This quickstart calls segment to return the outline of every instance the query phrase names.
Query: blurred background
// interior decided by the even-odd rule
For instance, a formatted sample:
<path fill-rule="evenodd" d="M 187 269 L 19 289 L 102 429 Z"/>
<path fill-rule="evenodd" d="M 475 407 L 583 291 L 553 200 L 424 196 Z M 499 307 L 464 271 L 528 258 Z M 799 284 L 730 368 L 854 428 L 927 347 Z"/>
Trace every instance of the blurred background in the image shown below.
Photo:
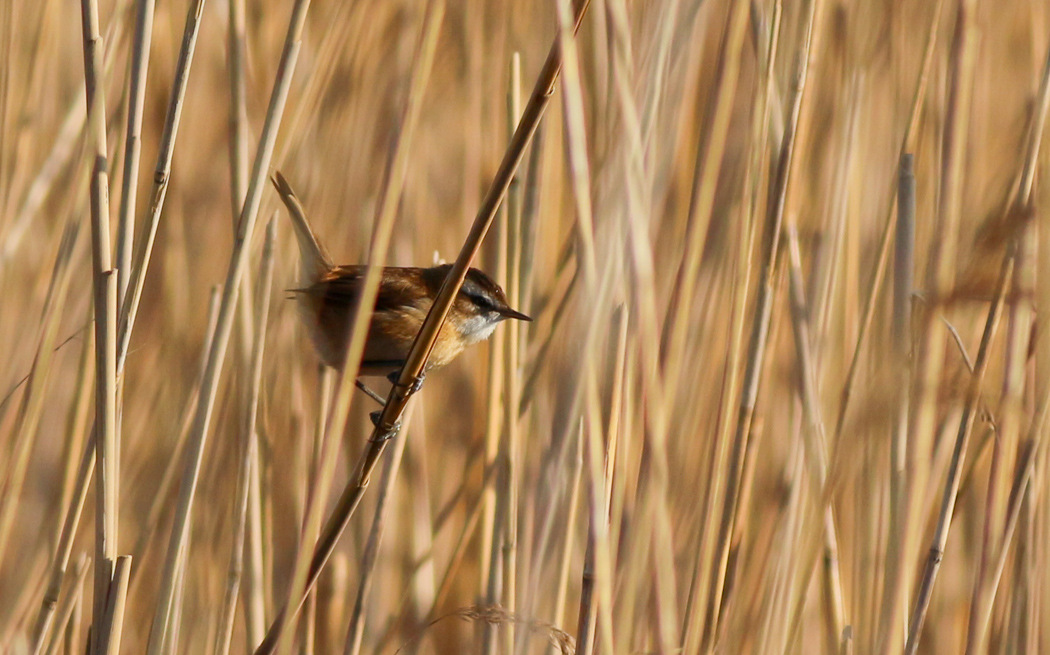
<path fill-rule="evenodd" d="M 294 652 L 891 653 L 1050 653 L 1050 507 L 1043 417 L 1050 383 L 1050 336 L 1035 319 L 1050 300 L 1042 130 L 1050 8 L 1045 2 L 765 0 L 592 0 L 545 117 L 476 264 L 514 292 L 535 322 L 498 333 L 428 378 L 397 445 L 391 446 L 294 629 Z M 97 147 L 86 108 L 81 9 L 72 0 L 0 1 L 0 524 L 0 651 L 84 653 L 94 595 L 96 488 L 89 475 L 95 380 L 89 178 Z M 135 263 L 152 214 L 160 218 L 122 377 L 116 554 L 132 556 L 119 652 L 145 653 L 168 574 L 164 566 L 187 462 L 208 338 L 292 12 L 293 0 L 157 1 L 141 113 L 141 162 L 132 183 Z M 290 179 L 318 235 L 337 263 L 365 262 L 396 147 L 408 157 L 387 264 L 426 266 L 455 259 L 558 32 L 560 3 L 471 0 L 313 0 L 270 167 Z M 310 553 L 316 536 L 302 529 L 310 490 L 317 485 L 330 509 L 366 445 L 374 403 L 357 393 L 334 462 L 320 460 L 330 389 L 286 290 L 296 287 L 298 254 L 284 209 L 265 178 L 234 327 L 206 436 L 172 619 L 150 653 L 252 652 L 288 598 L 297 552 Z M 112 244 L 119 241 L 138 1 L 99 1 Z M 189 14 L 200 19 L 180 115 L 170 111 Z M 414 129 L 405 120 L 414 73 L 423 92 Z M 913 186 L 897 184 L 903 152 L 913 154 Z M 924 573 L 939 543 L 944 550 L 935 578 Z M 252 395 L 253 355 L 262 359 L 257 394 Z M 325 465 L 334 466 L 333 483 L 316 485 Z M 438 34 L 429 67 L 427 26 Z M 273 258 L 263 257 L 271 221 Z"/>

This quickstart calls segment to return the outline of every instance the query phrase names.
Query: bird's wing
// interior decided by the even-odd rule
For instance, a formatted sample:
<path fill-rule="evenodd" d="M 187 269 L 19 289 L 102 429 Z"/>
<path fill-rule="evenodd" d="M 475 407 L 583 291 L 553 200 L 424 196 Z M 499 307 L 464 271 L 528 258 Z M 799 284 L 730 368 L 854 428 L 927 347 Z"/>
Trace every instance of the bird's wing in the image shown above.
<path fill-rule="evenodd" d="M 323 299 L 327 303 L 334 303 L 350 305 L 358 298 L 362 290 L 367 267 L 363 265 L 348 265 L 334 268 L 322 279 L 309 287 L 291 291 Z M 384 270 L 375 305 L 376 310 L 397 310 L 408 304 L 415 304 L 420 299 L 426 296 L 426 288 L 418 282 L 419 269 L 405 267 L 400 269 L 388 268 Z"/>

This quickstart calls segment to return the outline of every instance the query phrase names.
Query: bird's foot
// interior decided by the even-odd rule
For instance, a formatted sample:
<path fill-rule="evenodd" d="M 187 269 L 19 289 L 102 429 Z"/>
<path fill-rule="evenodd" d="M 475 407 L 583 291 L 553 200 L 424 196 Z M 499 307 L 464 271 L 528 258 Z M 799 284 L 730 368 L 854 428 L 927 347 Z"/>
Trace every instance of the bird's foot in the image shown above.
<path fill-rule="evenodd" d="M 388 441 L 395 437 L 399 432 L 401 428 L 401 422 L 397 421 L 392 426 L 384 427 L 380 425 L 380 419 L 382 415 L 382 409 L 369 413 L 370 420 L 377 429 L 372 437 L 371 441 L 376 442 L 381 442 Z"/>
<path fill-rule="evenodd" d="M 399 382 L 400 370 L 391 373 L 386 377 L 392 383 L 395 388 L 401 388 L 406 397 L 418 393 L 421 389 L 426 376 L 425 372 L 421 371 L 418 376 L 410 385 L 404 385 Z"/>

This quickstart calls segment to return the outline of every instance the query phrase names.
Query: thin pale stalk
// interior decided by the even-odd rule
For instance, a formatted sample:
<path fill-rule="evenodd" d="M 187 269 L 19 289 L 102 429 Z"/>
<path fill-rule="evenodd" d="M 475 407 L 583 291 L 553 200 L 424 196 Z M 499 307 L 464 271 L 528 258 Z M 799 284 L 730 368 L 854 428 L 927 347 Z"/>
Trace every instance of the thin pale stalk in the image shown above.
<path fill-rule="evenodd" d="M 811 338 L 807 316 L 810 312 L 804 296 L 804 286 L 797 230 L 793 224 L 789 224 L 788 231 L 790 275 L 791 318 L 795 340 L 801 399 L 805 423 L 802 432 L 805 459 L 813 491 L 817 498 L 821 498 L 823 487 L 827 477 L 828 459 L 825 425 L 818 392 L 816 367 L 811 347 Z M 845 627 L 845 612 L 838 549 L 838 532 L 832 506 L 827 504 L 820 508 L 823 519 L 823 553 L 826 605 L 826 643 L 830 652 L 838 642 Z M 794 616 L 799 616 L 805 593 L 799 597 Z M 799 621 L 792 621 L 793 625 L 800 625 Z M 803 584 L 808 580 L 808 571 Z"/>
<path fill-rule="evenodd" d="M 609 300 L 612 268 L 611 259 L 606 259 L 584 341 L 585 351 L 582 355 L 587 379 L 578 384 L 578 395 L 585 396 L 580 428 L 583 434 L 584 462 L 588 492 L 588 546 L 582 573 L 581 591 L 576 633 L 577 655 L 587 655 L 592 652 L 599 625 L 606 648 L 612 649 L 612 578 L 613 570 L 608 525 L 609 504 L 605 497 L 605 490 L 608 486 L 607 473 L 603 460 L 602 428 L 597 396 L 594 346 L 600 324 L 605 324 L 596 308 L 604 308 Z"/>
<path fill-rule="evenodd" d="M 151 45 L 155 0 L 139 0 L 135 26 L 130 64 L 126 134 L 125 138 L 121 196 L 118 218 L 118 238 L 115 258 L 118 270 L 118 303 L 123 304 L 132 267 L 132 254 L 137 193 L 137 183 L 141 151 L 141 132 L 150 49 Z"/>
<path fill-rule="evenodd" d="M 249 175 L 249 134 L 246 101 L 247 96 L 245 70 L 246 36 L 245 0 L 229 0 L 227 43 L 227 54 L 229 77 L 229 144 L 231 200 L 231 214 L 235 231 L 243 208 Z M 265 608 L 262 593 L 264 587 L 262 553 L 261 499 L 259 491 L 260 461 L 257 445 L 248 448 L 249 476 L 247 487 L 246 540 L 247 577 L 244 585 L 245 607 L 245 626 L 249 645 L 259 643 L 265 636 Z M 242 284 L 238 313 L 240 327 L 242 352 L 250 349 L 254 351 L 261 333 L 258 327 L 253 333 L 249 324 L 252 302 L 248 294 L 250 283 L 245 275 Z M 268 303 L 268 298 L 257 294 L 257 303 Z M 254 430 L 247 435 L 253 443 L 258 440 Z M 256 411 L 254 407 L 249 406 L 248 413 Z"/>
<path fill-rule="evenodd" d="M 249 480 L 245 567 L 245 574 L 242 586 L 245 610 L 245 625 L 248 645 L 259 643 L 265 638 L 266 624 L 266 602 L 268 561 L 263 551 L 264 545 L 264 522 L 262 476 L 261 468 L 262 462 L 258 447 L 251 454 L 252 461 Z"/>
<path fill-rule="evenodd" d="M 227 50 L 230 92 L 229 135 L 229 148 L 231 184 L 231 209 L 235 227 L 243 205 L 249 172 L 249 139 L 246 102 L 246 87 L 244 61 L 246 49 L 245 38 L 246 23 L 245 14 L 245 0 L 228 0 L 228 15 Z"/>
<path fill-rule="evenodd" d="M 504 485 L 502 491 L 506 498 L 501 559 L 502 569 L 502 606 L 512 614 L 518 606 L 517 591 L 517 566 L 519 490 L 521 473 L 520 416 L 517 410 L 520 404 L 521 388 L 519 321 L 509 321 L 505 327 L 504 377 L 503 436 L 501 443 L 501 458 L 504 476 Z M 507 216 L 506 294 L 510 307 L 520 307 L 520 291 L 522 284 L 520 277 L 522 202 L 520 178 L 515 174 L 510 181 L 506 204 Z M 516 125 L 521 113 L 521 73 L 520 54 L 514 53 L 511 61 L 507 102 L 508 126 Z M 502 628 L 503 652 L 511 655 L 515 654 L 515 625 L 511 623 Z M 514 138 L 511 131 L 507 137 Z"/>
<path fill-rule="evenodd" d="M 501 480 L 499 475 L 486 476 L 487 482 L 482 491 L 482 507 L 479 555 L 479 597 L 483 598 L 488 606 L 499 604 L 502 591 L 502 581 L 499 551 L 492 548 L 498 540 L 496 514 L 498 504 L 497 487 Z M 488 394 L 486 410 L 486 426 L 483 458 L 484 470 L 489 471 L 495 470 L 500 452 L 501 442 L 500 438 L 504 415 L 503 409 L 505 376 L 504 372 L 506 332 L 502 329 L 495 331 L 491 339 L 490 355 L 487 364 Z M 506 205 L 500 207 L 497 217 L 494 271 L 497 280 L 507 280 L 508 209 Z M 482 653 L 491 652 L 495 646 L 496 626 L 485 624 L 479 630 L 482 634 Z"/>
<path fill-rule="evenodd" d="M 592 416 L 581 432 L 580 447 L 589 468 L 589 508 L 588 535 L 583 567 L 577 628 L 577 655 L 585 655 L 593 650 L 596 633 L 599 605 L 596 601 L 600 599 L 607 605 L 611 599 L 608 580 L 611 568 L 611 557 L 609 543 L 610 513 L 612 509 L 612 487 L 619 449 L 620 422 L 623 406 L 623 395 L 628 353 L 629 336 L 627 311 L 622 307 L 616 314 L 617 331 L 616 356 L 610 401 L 608 437 L 604 451 L 604 462 L 600 463 L 595 452 L 599 442 L 593 431 L 596 427 Z M 602 576 L 605 589 L 598 589 L 600 598 L 594 598 L 599 579 L 599 566 L 603 567 Z M 609 607 L 602 621 L 608 621 L 612 611 Z M 608 562 L 603 564 L 596 561 L 600 554 Z M 607 635 L 611 631 L 611 627 L 603 629 Z M 566 550 L 572 542 L 567 539 Z M 596 475 L 600 470 L 600 480 Z M 594 400 L 592 391 L 591 405 Z"/>
<path fill-rule="evenodd" d="M 205 0 L 192 0 L 189 4 L 182 42 L 173 76 L 173 86 L 159 147 L 150 196 L 149 212 L 143 238 L 139 239 L 133 271 L 129 271 L 129 289 L 120 307 L 118 375 L 122 375 L 132 333 L 138 310 L 170 178 L 173 155 L 187 88 Z"/>
<path fill-rule="evenodd" d="M 319 369 L 319 390 L 316 401 L 316 410 L 317 420 L 308 440 L 304 440 L 306 462 L 305 467 L 303 498 L 298 500 L 301 505 L 308 498 L 321 470 L 321 459 L 323 455 L 325 435 L 328 427 L 328 411 L 331 405 L 332 395 L 336 376 L 334 369 L 321 365 Z M 316 640 L 317 596 L 315 589 L 308 594 L 299 623 L 299 632 L 298 655 L 312 655 Z M 316 527 L 309 525 L 306 521 L 307 510 L 304 506 L 301 510 L 303 517 L 300 535 L 300 544 L 313 544 L 317 538 Z M 381 403 L 382 398 L 373 398 Z M 362 384 L 360 388 L 369 389 Z"/>
<path fill-rule="evenodd" d="M 131 566 L 131 556 L 124 555 L 117 558 L 113 570 L 113 577 L 106 604 L 106 609 L 103 619 L 103 625 L 99 635 L 99 652 L 103 655 L 119 655 Z"/>
<path fill-rule="evenodd" d="M 231 557 L 214 646 L 214 652 L 218 655 L 229 655 L 237 607 L 243 573 L 244 548 L 246 529 L 251 471 L 256 452 L 253 440 L 244 451 L 238 472 L 237 488 L 234 510 L 234 531 Z"/>
<path fill-rule="evenodd" d="M 497 330 L 493 336 L 488 363 L 489 395 L 488 400 L 484 458 L 485 470 L 497 470 L 483 490 L 482 529 L 479 553 L 480 561 L 479 594 L 489 606 L 501 604 L 503 591 L 502 550 L 496 546 L 502 539 L 501 532 L 505 532 L 502 515 L 497 521 L 496 511 L 502 511 L 505 500 L 501 496 L 505 486 L 505 470 L 502 451 L 504 446 L 501 437 L 505 414 L 504 386 L 507 380 L 504 371 L 507 333 L 503 330 Z M 498 279 L 507 280 L 508 237 L 508 207 L 505 203 L 499 209 L 497 216 L 495 254 L 496 252 L 495 273 Z M 485 623 L 480 627 L 482 655 L 488 655 L 496 651 L 497 626 Z"/>
<path fill-rule="evenodd" d="M 185 589 L 184 582 L 186 573 L 185 560 L 185 555 L 188 551 L 188 547 L 180 556 L 180 561 L 178 567 L 178 576 L 176 593 L 168 623 L 174 627 L 166 634 L 162 648 L 163 652 L 173 653 L 178 652 L 178 642 L 180 634 L 182 609 L 182 600 Z"/>
<path fill-rule="evenodd" d="M 244 61 L 246 48 L 245 41 L 245 0 L 229 0 L 227 40 L 227 57 L 229 76 L 229 116 L 228 120 L 231 212 L 232 226 L 235 235 L 245 196 L 249 169 L 249 144 Z M 239 311 L 237 316 L 241 359 L 245 368 L 250 368 L 255 337 L 252 327 L 255 312 L 252 307 L 254 302 L 251 276 L 247 272 L 240 282 L 242 286 L 238 297 Z M 253 632 L 259 632 L 257 625 Z"/>
<path fill-rule="evenodd" d="M 45 642 L 59 599 L 59 595 L 73 547 L 73 543 L 88 491 L 88 484 L 94 471 L 95 459 L 94 434 L 85 447 L 78 473 L 75 487 L 76 491 L 67 508 L 52 565 L 51 577 L 38 615 L 35 632 L 35 653 L 39 653 Z"/>
<path fill-rule="evenodd" d="M 580 494 L 583 460 L 583 441 L 582 434 L 577 446 L 577 451 L 572 472 L 564 533 L 565 537 L 562 546 L 561 558 L 558 563 L 558 568 L 554 606 L 551 616 L 553 625 L 560 625 L 565 612 L 569 585 L 570 568 L 572 559 Z M 557 655 L 557 649 L 552 645 L 548 650 L 548 655 Z"/>
<path fill-rule="evenodd" d="M 90 556 L 82 555 L 76 565 L 72 583 L 66 596 L 57 609 L 56 629 L 50 641 L 46 651 L 42 651 L 43 642 L 38 642 L 34 650 L 34 655 L 42 653 L 46 655 L 55 655 L 62 644 L 65 636 L 64 630 L 70 623 L 76 609 L 80 604 L 83 597 L 84 583 L 90 568 Z M 72 633 L 77 635 L 79 630 Z"/>
<path fill-rule="evenodd" d="M 186 405 L 182 411 L 182 422 L 171 453 L 143 522 L 141 533 L 132 550 L 132 556 L 142 560 L 152 539 L 156 536 L 157 528 L 166 511 L 170 509 L 172 491 L 179 480 L 180 464 L 183 458 L 195 416 L 201 380 L 207 364 L 207 354 L 213 342 L 221 297 L 221 289 L 217 285 L 211 289 L 209 300 L 209 308 L 198 373 L 191 385 Z M 132 572 L 132 582 L 131 595 L 135 596 L 141 576 L 135 571 L 144 569 L 140 567 Z"/>
<path fill-rule="evenodd" d="M 531 145 L 522 197 L 522 241 L 520 266 L 518 276 L 524 280 L 531 280 L 537 246 L 537 234 L 539 222 L 540 186 L 542 173 L 541 166 L 544 150 L 543 126 L 540 125 Z M 521 307 L 528 312 L 532 306 L 533 292 L 533 284 L 526 284 L 521 291 Z M 522 361 L 527 361 L 526 355 L 530 325 L 520 325 L 522 353 L 520 357 Z"/>

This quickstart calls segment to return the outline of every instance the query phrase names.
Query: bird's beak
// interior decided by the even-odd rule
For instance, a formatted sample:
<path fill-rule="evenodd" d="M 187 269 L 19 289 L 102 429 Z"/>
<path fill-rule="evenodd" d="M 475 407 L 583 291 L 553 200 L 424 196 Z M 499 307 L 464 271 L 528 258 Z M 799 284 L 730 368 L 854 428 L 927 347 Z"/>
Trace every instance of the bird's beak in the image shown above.
<path fill-rule="evenodd" d="M 525 314 L 508 307 L 497 310 L 503 319 L 516 319 L 531 322 L 531 318 Z"/>

